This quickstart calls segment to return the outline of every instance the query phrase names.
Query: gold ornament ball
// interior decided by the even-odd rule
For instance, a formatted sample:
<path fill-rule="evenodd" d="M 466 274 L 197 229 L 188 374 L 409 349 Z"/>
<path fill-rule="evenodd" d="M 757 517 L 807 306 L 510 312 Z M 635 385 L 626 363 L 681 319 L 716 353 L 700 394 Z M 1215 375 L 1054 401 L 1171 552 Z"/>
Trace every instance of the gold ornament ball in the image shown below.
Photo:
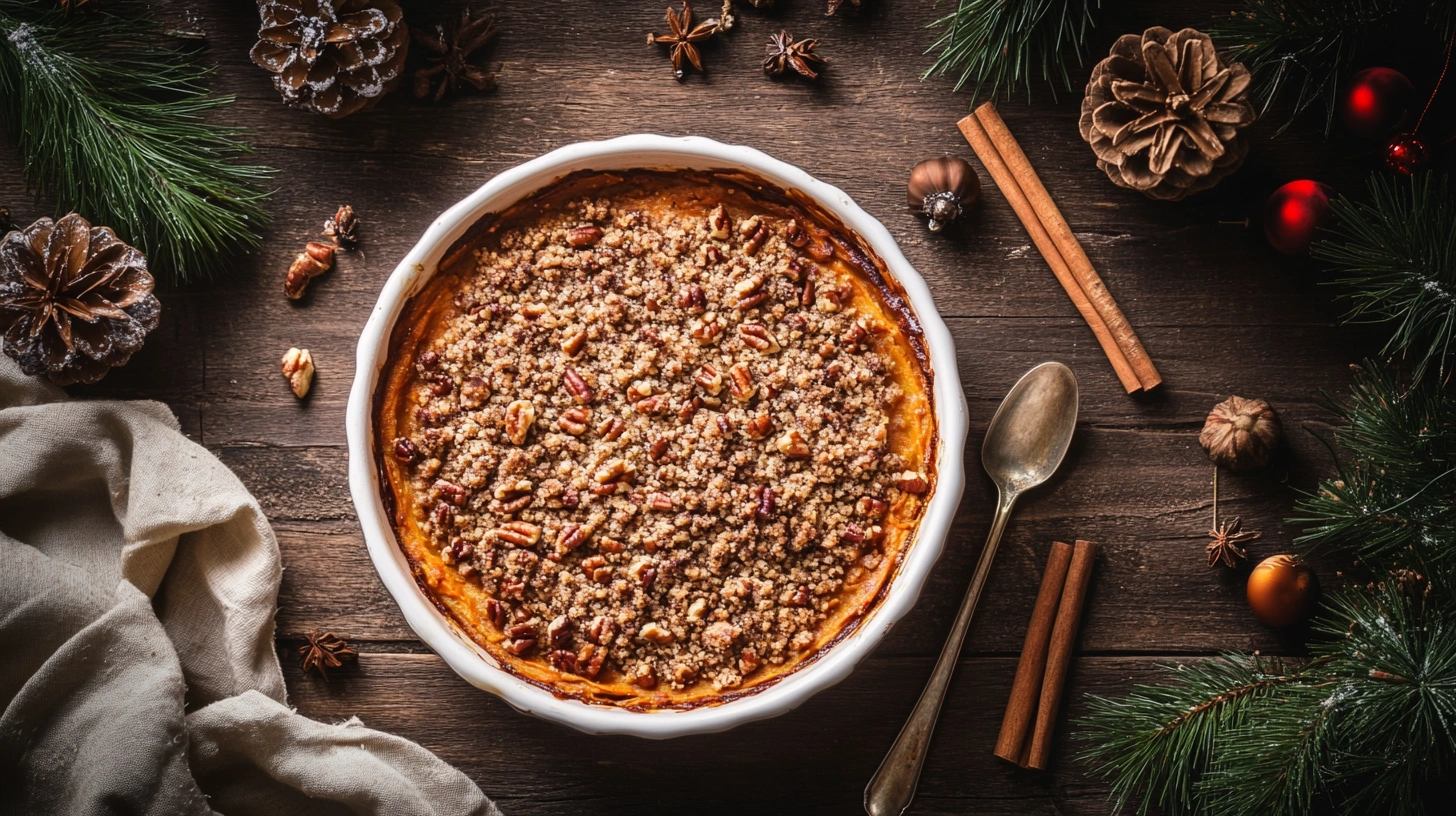
<path fill-rule="evenodd" d="M 1252 572 L 1247 583 L 1247 596 L 1251 609 L 1260 620 L 1273 627 L 1287 627 L 1304 619 L 1311 610 L 1319 589 L 1317 576 L 1308 565 L 1287 554 L 1280 554 L 1265 559 Z"/>

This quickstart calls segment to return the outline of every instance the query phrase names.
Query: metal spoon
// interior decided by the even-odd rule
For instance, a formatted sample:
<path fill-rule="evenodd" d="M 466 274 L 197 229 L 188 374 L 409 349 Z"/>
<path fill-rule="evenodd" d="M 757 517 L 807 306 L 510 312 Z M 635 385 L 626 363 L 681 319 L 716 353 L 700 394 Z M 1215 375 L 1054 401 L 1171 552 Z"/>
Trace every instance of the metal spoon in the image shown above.
<path fill-rule="evenodd" d="M 909 807 L 915 793 L 929 742 L 965 636 L 989 572 L 999 541 L 1015 502 L 1023 492 L 1044 482 L 1057 470 L 1069 446 L 1078 415 L 1078 386 L 1074 373 L 1062 363 L 1048 362 L 1031 369 L 1014 385 L 991 420 L 982 449 L 982 464 L 998 487 L 999 497 L 990 532 L 969 588 L 928 683 L 896 741 L 865 790 L 864 805 L 869 816 L 899 816 Z"/>

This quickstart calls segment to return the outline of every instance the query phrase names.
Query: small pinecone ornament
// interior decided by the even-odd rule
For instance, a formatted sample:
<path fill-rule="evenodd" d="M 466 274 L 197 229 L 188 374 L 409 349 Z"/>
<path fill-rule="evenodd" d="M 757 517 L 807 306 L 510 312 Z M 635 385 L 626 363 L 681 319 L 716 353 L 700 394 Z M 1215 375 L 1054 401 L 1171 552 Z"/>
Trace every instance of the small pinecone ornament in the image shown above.
<path fill-rule="evenodd" d="M 123 365 L 142 345 L 146 334 L 158 324 L 160 304 L 153 294 L 154 282 L 142 253 L 119 240 L 110 228 L 94 227 L 73 212 L 56 221 L 44 217 L 23 230 L 13 231 L 0 240 L 0 323 L 4 350 L 29 375 L 45 375 L 59 385 L 97 382 L 113 367 Z"/>
<path fill-rule="evenodd" d="M 1097 155 L 1097 164 L 1116 185 L 1140 191 L 1154 199 L 1175 200 L 1210 188 L 1241 166 L 1249 146 L 1238 130 L 1254 121 L 1256 112 L 1246 98 L 1251 76 L 1242 63 L 1225 64 L 1207 35 L 1189 28 L 1175 33 L 1156 26 L 1141 34 L 1120 36 L 1108 57 L 1094 67 L 1083 104 L 1078 129 Z"/>
<path fill-rule="evenodd" d="M 274 74 L 274 84 L 286 103 L 321 113 L 334 119 L 371 107 L 397 84 L 407 56 L 410 35 L 397 0 L 263 0 L 259 7 L 261 22 L 259 40 L 250 53 L 253 62 Z"/>

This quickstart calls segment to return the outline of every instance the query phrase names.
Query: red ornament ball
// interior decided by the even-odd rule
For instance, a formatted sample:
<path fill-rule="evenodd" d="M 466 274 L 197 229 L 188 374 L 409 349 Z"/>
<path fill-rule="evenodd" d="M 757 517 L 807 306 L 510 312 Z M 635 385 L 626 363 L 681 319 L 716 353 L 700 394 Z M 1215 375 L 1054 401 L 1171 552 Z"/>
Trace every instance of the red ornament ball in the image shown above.
<path fill-rule="evenodd" d="M 1313 570 L 1306 564 L 1289 555 L 1276 555 L 1262 561 L 1249 576 L 1247 587 L 1247 596 L 1251 609 L 1259 619 L 1270 626 L 1285 627 L 1303 620 L 1310 612 L 1319 590 L 1319 583 Z"/>
<path fill-rule="evenodd" d="M 1397 136 L 1387 143 L 1383 155 L 1384 162 L 1388 169 L 1398 174 L 1408 176 L 1424 168 L 1431 161 L 1432 153 L 1425 143 L 1413 134 L 1405 133 Z"/>
<path fill-rule="evenodd" d="M 1412 83 L 1404 74 L 1389 68 L 1373 67 L 1358 72 L 1351 80 L 1341 105 L 1340 112 L 1347 129 L 1356 136 L 1363 138 L 1375 138 L 1388 133 L 1400 123 L 1415 101 L 1415 89 Z"/>
<path fill-rule="evenodd" d="M 1331 218 L 1330 197 L 1334 191 L 1326 185 L 1312 180 L 1297 180 L 1281 186 L 1269 198 L 1264 208 L 1263 222 L 1266 235 L 1271 245 L 1279 252 L 1293 256 L 1306 254 L 1319 229 L 1328 225 Z"/>

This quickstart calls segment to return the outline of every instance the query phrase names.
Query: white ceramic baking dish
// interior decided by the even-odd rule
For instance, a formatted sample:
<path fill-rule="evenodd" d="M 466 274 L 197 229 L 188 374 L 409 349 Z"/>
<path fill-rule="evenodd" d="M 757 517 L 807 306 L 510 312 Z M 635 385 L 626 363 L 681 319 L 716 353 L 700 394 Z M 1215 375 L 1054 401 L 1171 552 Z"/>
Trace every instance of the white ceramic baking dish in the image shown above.
<path fill-rule="evenodd" d="M 519 710 L 588 732 L 662 738 L 726 730 L 746 722 L 776 716 L 793 709 L 818 692 L 844 679 L 913 605 L 942 549 L 964 488 L 963 449 L 967 430 L 966 405 L 958 376 L 954 344 L 924 280 L 908 262 L 884 226 L 854 203 L 845 193 L 755 149 L 700 138 L 629 135 L 605 141 L 569 145 L 500 173 L 438 218 L 388 278 L 358 342 L 356 373 L 346 411 L 350 490 L 373 564 L 413 631 L 469 683 L 499 696 Z M 449 247 L 483 216 L 503 209 L 573 171 L 673 168 L 746 170 L 781 187 L 807 195 L 862 239 L 902 287 L 925 335 L 932 370 L 934 406 L 938 422 L 937 480 L 919 529 L 880 603 L 860 625 L 816 660 L 758 691 L 722 704 L 691 709 L 638 712 L 561 698 L 504 670 L 433 605 L 415 581 L 382 502 L 372 431 L 372 407 L 393 326 L 409 298 L 422 288 Z"/>

